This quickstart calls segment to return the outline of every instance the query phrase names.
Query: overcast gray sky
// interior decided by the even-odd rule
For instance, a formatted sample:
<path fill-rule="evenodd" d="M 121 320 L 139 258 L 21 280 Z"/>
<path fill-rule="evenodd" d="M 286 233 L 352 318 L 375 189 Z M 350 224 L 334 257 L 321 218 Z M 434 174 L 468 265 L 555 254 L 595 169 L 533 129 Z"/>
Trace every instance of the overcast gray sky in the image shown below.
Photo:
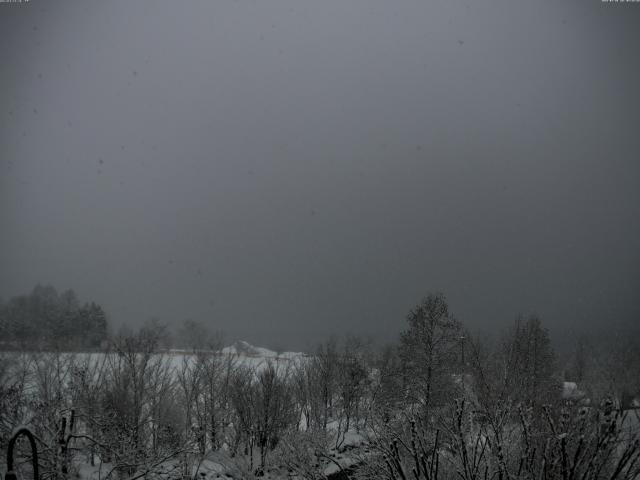
<path fill-rule="evenodd" d="M 537 312 L 554 329 L 640 319 L 640 3 L 614 4 L 591 0 L 560 1 L 466 0 L 55 1 L 32 0 L 27 3 L 0 3 L 0 293 L 3 298 L 30 291 L 39 282 L 76 290 L 82 300 L 94 299 L 105 307 L 113 322 L 138 324 L 154 315 L 167 323 L 192 318 L 258 344 L 300 349 L 329 333 L 361 332 L 389 341 L 404 325 L 404 314 L 429 291 L 444 291 L 456 316 L 472 328 L 489 329 L 509 323 L 519 313 Z"/>

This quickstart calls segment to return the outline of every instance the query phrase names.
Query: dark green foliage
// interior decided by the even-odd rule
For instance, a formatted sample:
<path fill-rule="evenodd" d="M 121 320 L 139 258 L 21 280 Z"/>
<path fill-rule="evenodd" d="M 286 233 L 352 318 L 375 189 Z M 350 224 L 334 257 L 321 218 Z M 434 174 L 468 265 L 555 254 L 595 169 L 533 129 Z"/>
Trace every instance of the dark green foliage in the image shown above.
<path fill-rule="evenodd" d="M 59 294 L 54 287 L 37 285 L 31 293 L 10 298 L 5 304 L 0 304 L 0 346 L 5 349 L 26 348 L 30 349 L 37 348 L 96 349 L 107 339 L 108 323 L 104 310 L 94 302 L 80 304 L 74 291 L 70 289 Z"/>

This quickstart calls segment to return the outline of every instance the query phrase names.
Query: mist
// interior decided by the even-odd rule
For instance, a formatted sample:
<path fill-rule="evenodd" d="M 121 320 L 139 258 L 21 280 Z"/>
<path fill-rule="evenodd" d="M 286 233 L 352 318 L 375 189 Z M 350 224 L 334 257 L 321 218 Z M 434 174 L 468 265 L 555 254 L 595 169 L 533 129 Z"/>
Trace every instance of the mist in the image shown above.
<path fill-rule="evenodd" d="M 454 315 L 474 330 L 494 331 L 512 323 L 517 314 L 538 314 L 555 332 L 572 332 L 637 321 L 640 315 L 640 134 L 640 28 L 640 10 L 634 3 L 472 1 L 192 1 L 70 1 L 46 2 L 0 3 L 0 296 L 4 299 L 30 291 L 39 283 L 74 289 L 80 297 L 100 303 L 113 325 L 139 325 L 153 316 L 173 326 L 189 318 L 255 344 L 299 350 L 328 335 L 360 332 L 383 342 L 397 336 L 410 309 L 428 292 L 444 292 Z"/>

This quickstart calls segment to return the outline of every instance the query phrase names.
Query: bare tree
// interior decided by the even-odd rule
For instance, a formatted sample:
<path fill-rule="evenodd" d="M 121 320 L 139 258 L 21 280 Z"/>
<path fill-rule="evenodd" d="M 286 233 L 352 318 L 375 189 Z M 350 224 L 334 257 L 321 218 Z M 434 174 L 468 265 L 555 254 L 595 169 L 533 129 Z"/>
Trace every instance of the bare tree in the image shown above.
<path fill-rule="evenodd" d="M 416 403 L 425 408 L 446 403 L 450 396 L 453 386 L 451 374 L 455 366 L 459 365 L 460 341 L 462 334 L 462 326 L 450 313 L 445 297 L 441 294 L 430 294 L 407 315 L 409 327 L 401 336 L 401 353 L 404 387 L 409 403 Z"/>
<path fill-rule="evenodd" d="M 114 340 L 113 351 L 107 358 L 107 371 L 103 390 L 102 405 L 103 412 L 101 452 L 104 460 L 110 461 L 114 465 L 104 478 L 107 478 L 115 471 L 130 476 L 140 471 L 148 472 L 161 465 L 160 460 L 173 458 L 186 448 L 181 445 L 177 445 L 176 436 L 170 432 L 177 429 L 178 420 L 171 418 L 175 413 L 170 407 L 174 389 L 172 373 L 168 357 L 156 354 L 164 333 L 164 327 L 154 322 L 146 325 L 136 335 L 121 335 Z"/>
<path fill-rule="evenodd" d="M 366 358 L 367 343 L 358 337 L 352 336 L 347 336 L 344 341 L 342 353 L 338 360 L 338 372 L 337 376 L 338 394 L 341 410 L 339 415 L 336 443 L 338 449 L 344 440 L 344 436 L 353 425 L 359 431 L 359 422 L 363 399 L 368 392 L 370 376 Z"/>
<path fill-rule="evenodd" d="M 258 372 L 255 397 L 257 437 L 260 454 L 260 467 L 264 469 L 268 452 L 276 447 L 282 435 L 294 422 L 296 417 L 289 382 L 289 369 L 283 368 L 271 361 L 267 361 L 265 368 Z"/>

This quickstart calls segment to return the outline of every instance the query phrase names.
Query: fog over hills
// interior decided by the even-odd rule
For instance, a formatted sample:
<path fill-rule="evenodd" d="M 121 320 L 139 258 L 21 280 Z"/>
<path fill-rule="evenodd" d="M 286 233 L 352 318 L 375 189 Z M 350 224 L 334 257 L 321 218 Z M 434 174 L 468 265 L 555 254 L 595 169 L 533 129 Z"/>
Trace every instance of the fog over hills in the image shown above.
<path fill-rule="evenodd" d="M 636 47 L 640 42 L 638 3 L 573 0 L 558 2 L 468 1 L 390 2 L 386 0 L 248 1 L 221 0 L 213 2 L 39 0 L 0 3 L 2 73 L 0 83 L 0 294 L 5 299 L 30 291 L 38 282 L 71 289 L 102 306 L 113 325 L 139 326 L 152 317 L 176 326 L 189 317 L 237 339 L 289 350 L 308 349 L 317 339 L 349 332 L 371 335 L 381 342 L 397 337 L 408 311 L 428 292 L 444 291 L 456 316 L 474 330 L 500 331 L 519 315 L 539 314 L 556 332 L 596 328 L 640 319 L 640 174 L 638 126 L 640 69 Z"/>
<path fill-rule="evenodd" d="M 13 480 L 640 480 L 640 0 L 0 0 L 0 473 Z"/>

